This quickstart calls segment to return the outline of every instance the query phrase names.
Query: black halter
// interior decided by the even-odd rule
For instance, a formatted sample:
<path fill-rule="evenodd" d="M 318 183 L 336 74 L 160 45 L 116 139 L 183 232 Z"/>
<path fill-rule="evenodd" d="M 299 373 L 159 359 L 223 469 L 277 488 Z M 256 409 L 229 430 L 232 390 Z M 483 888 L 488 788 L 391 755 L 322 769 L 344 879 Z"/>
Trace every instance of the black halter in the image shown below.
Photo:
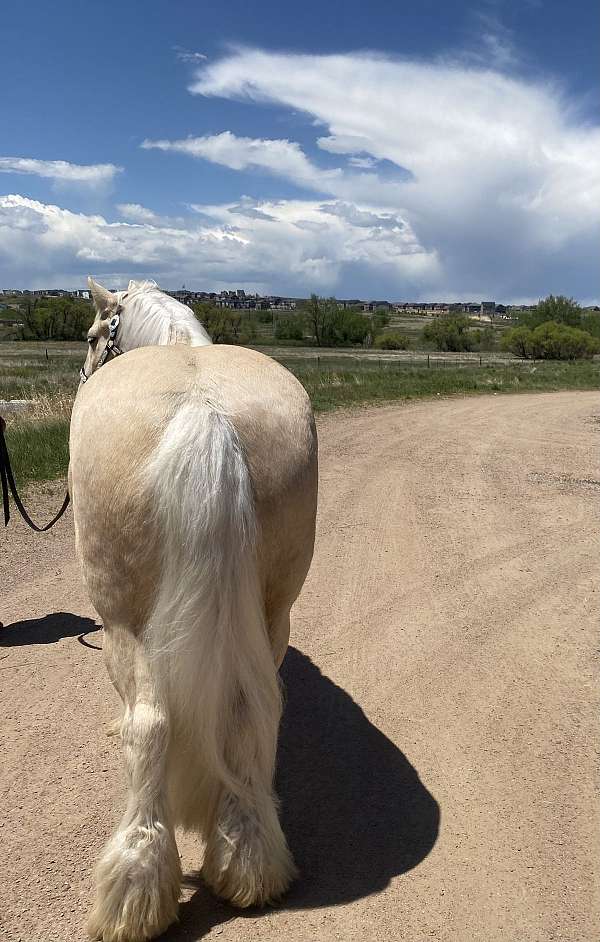
<path fill-rule="evenodd" d="M 124 352 L 117 346 L 115 341 L 120 321 L 120 307 L 112 316 L 109 322 L 109 337 L 105 347 L 99 359 L 96 369 L 102 366 L 109 357 L 113 358 Z M 80 378 L 82 383 L 86 382 L 92 374 L 85 373 L 85 363 L 80 370 Z"/>

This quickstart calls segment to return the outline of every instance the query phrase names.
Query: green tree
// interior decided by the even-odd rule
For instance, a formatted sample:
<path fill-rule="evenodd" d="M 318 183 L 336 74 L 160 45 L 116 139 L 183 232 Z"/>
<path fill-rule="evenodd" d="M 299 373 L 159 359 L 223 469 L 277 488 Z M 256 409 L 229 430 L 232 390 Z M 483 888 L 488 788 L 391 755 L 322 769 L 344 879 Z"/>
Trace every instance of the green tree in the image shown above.
<path fill-rule="evenodd" d="M 248 323 L 244 324 L 241 313 L 232 309 L 218 307 L 209 303 L 196 303 L 193 307 L 194 314 L 208 332 L 214 343 L 244 344 L 249 342 L 250 336 L 250 331 L 254 327 Z"/>
<path fill-rule="evenodd" d="M 313 294 L 302 310 L 307 329 L 317 346 L 339 346 L 363 343 L 370 332 L 370 324 L 368 319 L 362 314 L 354 310 L 341 309 L 334 298 L 325 299 Z"/>
<path fill-rule="evenodd" d="M 474 339 L 470 331 L 471 323 L 468 318 L 459 316 L 437 317 L 429 324 L 424 327 L 422 335 L 424 340 L 432 344 L 438 351 L 468 351 L 473 349 Z"/>
<path fill-rule="evenodd" d="M 302 311 L 306 321 L 307 326 L 317 346 L 323 346 L 328 344 L 332 329 L 333 320 L 338 309 L 337 304 L 334 299 L 326 299 L 318 297 L 316 294 L 311 294 L 310 299 L 306 303 Z"/>
<path fill-rule="evenodd" d="M 296 314 L 280 316 L 277 320 L 275 326 L 275 338 L 278 340 L 288 340 L 301 341 L 304 336 L 304 320 L 302 316 Z"/>
<path fill-rule="evenodd" d="M 371 332 L 371 327 L 369 321 L 363 314 L 353 310 L 342 310 L 338 309 L 337 314 L 333 320 L 332 331 L 330 341 L 333 346 L 363 344 Z"/>
<path fill-rule="evenodd" d="M 94 318 L 94 311 L 89 302 L 79 301 L 72 298 L 43 298 L 25 301 L 20 304 L 20 315 L 24 323 L 23 334 L 23 340 L 83 340 Z"/>
<path fill-rule="evenodd" d="M 518 325 L 533 329 L 543 323 L 551 321 L 578 328 L 581 324 L 582 311 L 580 305 L 570 297 L 549 295 L 528 311 L 524 311 L 519 317 Z"/>

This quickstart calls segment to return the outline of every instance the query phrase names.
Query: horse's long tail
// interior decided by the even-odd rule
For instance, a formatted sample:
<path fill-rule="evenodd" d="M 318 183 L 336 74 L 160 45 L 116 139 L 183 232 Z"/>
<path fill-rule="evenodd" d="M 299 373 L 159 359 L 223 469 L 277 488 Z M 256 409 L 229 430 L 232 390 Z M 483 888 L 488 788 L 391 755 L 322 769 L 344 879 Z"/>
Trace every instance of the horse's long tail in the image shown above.
<path fill-rule="evenodd" d="M 272 778 L 278 724 L 281 710 L 279 684 L 267 632 L 256 554 L 257 527 L 253 489 L 242 444 L 231 420 L 222 411 L 199 398 L 178 408 L 146 470 L 156 507 L 158 535 L 162 542 L 162 574 L 155 607 L 146 635 L 172 727 L 192 779 L 201 765 L 208 779 L 243 801 L 249 788 L 248 771 Z M 195 812 L 185 808 L 174 809 L 177 818 L 184 819 Z M 261 784 L 270 791 L 271 781 Z"/>

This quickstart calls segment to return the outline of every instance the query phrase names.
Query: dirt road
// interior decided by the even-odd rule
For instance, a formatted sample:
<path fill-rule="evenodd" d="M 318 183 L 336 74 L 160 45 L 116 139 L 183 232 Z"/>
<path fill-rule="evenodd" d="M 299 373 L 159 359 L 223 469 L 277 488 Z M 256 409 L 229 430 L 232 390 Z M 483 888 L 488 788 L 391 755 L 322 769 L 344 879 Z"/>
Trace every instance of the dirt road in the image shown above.
<path fill-rule="evenodd" d="M 190 877 L 181 908 L 181 924 L 162 937 L 169 942 L 217 937 L 222 941 L 402 940 L 458 942 L 596 942 L 600 936 L 598 875 L 596 627 L 600 401 L 595 392 L 427 401 L 320 420 L 321 494 L 316 556 L 306 587 L 294 611 L 291 646 L 283 669 L 288 698 L 280 748 L 279 784 L 285 828 L 303 876 L 277 910 L 239 914 L 212 898 L 199 882 Z M 119 743 L 104 733 L 118 706 L 98 651 L 78 643 L 77 635 L 94 629 L 94 613 L 86 599 L 74 558 L 69 517 L 47 536 L 31 536 L 16 520 L 3 541 L 0 651 L 2 758 L 0 773 L 0 939 L 15 942 L 73 942 L 80 939 L 90 896 L 92 863 L 125 805 Z M 186 871 L 198 867 L 200 849 L 187 837 L 180 844 Z M 57 504 L 57 493 L 38 499 L 40 517 Z M 83 638 L 100 646 L 100 632 Z"/>

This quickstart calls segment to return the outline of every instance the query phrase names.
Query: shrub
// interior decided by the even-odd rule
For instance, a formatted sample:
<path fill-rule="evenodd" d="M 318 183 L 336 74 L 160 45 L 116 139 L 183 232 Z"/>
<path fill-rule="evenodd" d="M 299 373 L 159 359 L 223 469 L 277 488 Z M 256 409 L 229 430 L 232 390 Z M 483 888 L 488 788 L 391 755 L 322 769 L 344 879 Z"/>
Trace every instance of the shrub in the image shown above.
<path fill-rule="evenodd" d="M 600 351 L 600 340 L 583 330 L 552 321 L 548 321 L 539 325 L 533 330 L 524 327 L 520 327 L 507 331 L 502 344 L 503 348 L 512 352 L 521 357 L 528 358 L 562 360 L 589 359 Z"/>
<path fill-rule="evenodd" d="M 304 335 L 304 319 L 298 315 L 287 315 L 277 318 L 275 326 L 275 338 L 278 340 L 293 340 L 295 341 L 302 340 Z"/>
<path fill-rule="evenodd" d="M 425 326 L 423 330 L 423 340 L 432 343 L 437 350 L 457 352 L 473 350 L 474 338 L 470 331 L 471 324 L 467 317 L 449 316 L 449 317 L 436 317 L 433 322 Z"/>
<path fill-rule="evenodd" d="M 472 331 L 472 338 L 477 349 L 483 351 L 489 351 L 496 348 L 497 333 L 492 326 L 486 326 L 485 328 Z"/>
<path fill-rule="evenodd" d="M 580 328 L 595 337 L 600 337 L 600 312 L 592 310 L 582 316 Z"/>
<path fill-rule="evenodd" d="M 502 350 L 512 353 L 521 358 L 531 358 L 534 356 L 533 349 L 533 344 L 532 331 L 526 327 L 516 327 L 506 331 L 502 338 L 501 345 Z"/>
<path fill-rule="evenodd" d="M 374 346 L 379 349 L 386 350 L 406 350 L 409 346 L 409 338 L 401 333 L 395 331 L 377 336 L 374 342 Z"/>
<path fill-rule="evenodd" d="M 374 314 L 371 321 L 372 327 L 375 333 L 381 333 L 385 327 L 389 325 L 390 321 L 390 316 L 387 312 L 383 311 L 379 311 Z"/>

